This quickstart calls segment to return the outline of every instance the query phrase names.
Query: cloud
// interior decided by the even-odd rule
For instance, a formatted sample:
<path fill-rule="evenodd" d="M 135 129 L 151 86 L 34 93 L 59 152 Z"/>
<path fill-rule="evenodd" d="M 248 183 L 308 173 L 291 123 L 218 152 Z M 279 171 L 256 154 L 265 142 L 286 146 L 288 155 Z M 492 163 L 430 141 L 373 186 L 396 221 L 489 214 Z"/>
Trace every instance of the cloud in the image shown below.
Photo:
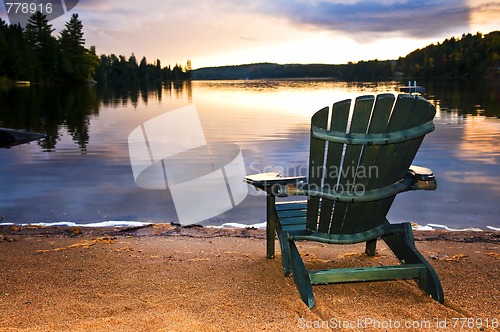
<path fill-rule="evenodd" d="M 472 23 L 479 23 L 480 26 L 484 24 L 496 30 L 500 29 L 500 2 L 496 1 L 479 0 L 475 1 L 471 4 L 471 9 L 473 13 L 472 18 Z"/>
<path fill-rule="evenodd" d="M 355 38 L 365 35 L 371 36 L 387 34 L 419 38 L 425 38 L 443 34 L 458 28 L 463 31 L 467 31 L 467 27 L 470 19 L 471 11 L 466 0 L 455 0 L 385 1 L 381 0 L 375 1 L 362 0 L 349 2 L 320 0 L 281 0 L 267 2 L 267 12 L 283 16 L 293 24 L 298 24 L 308 28 L 326 29 L 331 31 L 347 33 Z"/>
<path fill-rule="evenodd" d="M 264 17 L 275 22 L 306 30 L 322 30 L 347 34 L 352 38 L 361 39 L 377 37 L 399 37 L 426 38 L 468 32 L 473 10 L 492 11 L 498 14 L 500 9 L 497 2 L 489 2 L 483 0 L 328 0 L 186 0 L 150 1 L 146 4 L 141 2 L 110 0 L 105 1 L 91 0 L 80 0 L 77 10 L 88 11 L 87 18 L 101 28 L 124 30 L 128 28 L 137 28 L 147 22 L 170 22 L 185 25 L 178 28 L 187 29 L 191 25 L 211 27 L 238 20 L 237 26 L 228 27 L 228 31 L 234 29 L 243 29 L 254 24 L 254 17 Z"/>
<path fill-rule="evenodd" d="M 274 18 L 262 13 L 263 8 L 261 1 L 209 0 L 204 1 L 194 0 L 151 0 L 146 3 L 129 0 L 124 1 L 112 0 L 103 1 L 91 0 L 81 0 L 77 9 L 84 25 L 85 37 L 90 45 L 96 45 L 99 53 L 129 54 L 134 52 L 152 59 L 159 57 L 169 62 L 184 61 L 188 58 L 193 59 L 203 57 L 218 57 L 222 54 L 228 54 L 232 52 L 264 47 L 297 38 L 297 30 L 290 27 L 284 19 L 279 18 L 277 25 Z"/>
<path fill-rule="evenodd" d="M 293 62 L 314 62 L 337 63 L 376 58 L 384 59 L 402 56 L 415 49 L 446 38 L 470 32 L 497 30 L 500 7 L 498 1 L 488 0 L 202 0 L 151 0 L 145 1 L 123 0 L 80 0 L 72 12 L 78 12 L 84 25 L 84 32 L 88 45 L 96 45 L 98 53 L 130 55 L 133 51 L 137 56 L 146 56 L 148 60 L 158 58 L 164 63 L 183 63 L 188 58 L 192 60 L 195 67 L 211 65 L 236 64 L 246 62 L 273 61 L 282 63 Z M 54 28 L 61 29 L 69 16 L 54 22 Z"/>

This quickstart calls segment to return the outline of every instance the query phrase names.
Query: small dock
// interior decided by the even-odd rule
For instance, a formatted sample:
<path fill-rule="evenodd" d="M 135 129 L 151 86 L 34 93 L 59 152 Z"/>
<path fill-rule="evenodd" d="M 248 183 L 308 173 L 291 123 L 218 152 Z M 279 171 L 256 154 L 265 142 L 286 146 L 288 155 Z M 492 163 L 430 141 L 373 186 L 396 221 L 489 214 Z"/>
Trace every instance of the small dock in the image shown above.
<path fill-rule="evenodd" d="M 415 80 L 412 85 L 411 81 L 409 81 L 407 86 L 403 86 L 399 87 L 399 91 L 404 93 L 408 93 L 412 94 L 413 93 L 422 94 L 426 92 L 426 88 L 422 86 L 418 86 Z"/>

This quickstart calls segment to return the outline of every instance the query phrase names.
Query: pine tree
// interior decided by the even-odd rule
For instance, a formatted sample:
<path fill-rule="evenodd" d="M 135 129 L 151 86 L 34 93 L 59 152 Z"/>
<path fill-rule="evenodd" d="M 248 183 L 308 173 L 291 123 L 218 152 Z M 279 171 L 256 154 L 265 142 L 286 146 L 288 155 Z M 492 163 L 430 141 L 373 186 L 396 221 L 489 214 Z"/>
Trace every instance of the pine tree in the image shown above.
<path fill-rule="evenodd" d="M 10 25 L 7 34 L 7 40 L 9 47 L 7 51 L 7 63 L 6 68 L 7 76 L 12 79 L 29 81 L 36 80 L 37 76 L 38 66 L 37 59 L 35 53 L 26 40 L 24 32 L 20 25 Z"/>
<path fill-rule="evenodd" d="M 57 41 L 52 35 L 53 30 L 52 25 L 48 24 L 47 16 L 39 12 L 35 12 L 29 19 L 25 29 L 25 37 L 28 44 L 34 52 L 36 60 L 36 68 L 35 79 L 52 79 L 58 76 L 58 62 Z"/>
<path fill-rule="evenodd" d="M 71 17 L 70 21 L 67 22 L 64 29 L 60 33 L 59 43 L 61 51 L 62 76 L 66 79 L 71 80 L 77 80 L 79 81 L 87 79 L 89 75 L 89 69 L 86 60 L 86 53 L 87 51 L 84 46 L 85 40 L 83 37 L 83 27 L 82 23 L 78 18 L 78 14 L 74 13 Z"/>
<path fill-rule="evenodd" d="M 128 75 L 130 80 L 137 81 L 139 77 L 139 66 L 137 62 L 137 60 L 134 54 L 132 53 L 128 60 L 129 71 L 129 75 Z"/>
<path fill-rule="evenodd" d="M 186 63 L 185 72 L 185 78 L 190 79 L 191 79 L 191 77 L 192 65 L 191 60 L 188 59 Z"/>
<path fill-rule="evenodd" d="M 140 62 L 139 69 L 139 76 L 141 80 L 145 80 L 146 82 L 149 78 L 148 76 L 147 65 L 147 61 L 145 57 L 143 56 Z"/>
<path fill-rule="evenodd" d="M 0 78 L 5 75 L 7 74 L 7 67 L 9 59 L 8 60 L 9 50 L 9 45 L 7 40 L 8 36 L 8 27 L 5 21 L 0 18 Z"/>
<path fill-rule="evenodd" d="M 96 70 L 99 66 L 99 58 L 96 53 L 96 48 L 95 46 L 91 46 L 89 50 L 86 50 L 85 55 L 85 62 L 87 70 L 87 76 L 89 79 L 95 75 Z"/>

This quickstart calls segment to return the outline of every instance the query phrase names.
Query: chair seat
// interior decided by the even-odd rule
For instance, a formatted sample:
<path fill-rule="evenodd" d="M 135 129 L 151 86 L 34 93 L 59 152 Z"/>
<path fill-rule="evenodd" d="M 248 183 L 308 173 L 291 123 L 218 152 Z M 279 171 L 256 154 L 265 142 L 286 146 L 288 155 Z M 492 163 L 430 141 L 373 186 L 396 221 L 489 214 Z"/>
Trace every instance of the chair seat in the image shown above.
<path fill-rule="evenodd" d="M 279 225 L 283 231 L 289 232 L 300 231 L 306 231 L 306 223 L 307 201 L 303 201 L 283 202 L 276 203 L 276 211 L 279 218 Z"/>

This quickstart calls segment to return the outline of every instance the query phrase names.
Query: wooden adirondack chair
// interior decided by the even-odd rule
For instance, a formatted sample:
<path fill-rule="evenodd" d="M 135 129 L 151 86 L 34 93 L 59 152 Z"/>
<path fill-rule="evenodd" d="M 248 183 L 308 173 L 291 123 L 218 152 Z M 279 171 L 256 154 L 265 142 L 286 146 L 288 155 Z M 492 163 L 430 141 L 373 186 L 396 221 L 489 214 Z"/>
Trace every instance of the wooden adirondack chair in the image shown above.
<path fill-rule="evenodd" d="M 424 136 L 434 130 L 435 108 L 422 97 L 408 94 L 380 94 L 376 96 L 363 96 L 356 98 L 353 108 L 349 99 L 334 104 L 331 113 L 327 106 L 312 116 L 308 182 L 302 177 L 282 177 L 276 173 L 267 173 L 247 176 L 244 181 L 267 192 L 267 258 L 274 258 L 275 232 L 279 238 L 285 275 L 292 273 L 297 288 L 303 300 L 310 308 L 314 308 L 313 284 L 400 279 L 415 279 L 422 290 L 441 303 L 444 299 L 442 288 L 436 272 L 415 247 L 411 225 L 407 223 L 390 224 L 386 216 L 396 195 L 401 192 L 421 189 L 432 190 L 436 188 L 436 182 L 432 172 L 428 169 L 411 165 Z M 307 240 L 333 244 L 350 244 L 366 242 L 366 255 L 374 256 L 378 237 L 384 241 L 402 264 L 398 265 L 307 271 L 295 244 L 296 240 Z M 307 195 L 307 201 L 296 202 L 275 202 L 277 197 L 297 194 Z"/>

